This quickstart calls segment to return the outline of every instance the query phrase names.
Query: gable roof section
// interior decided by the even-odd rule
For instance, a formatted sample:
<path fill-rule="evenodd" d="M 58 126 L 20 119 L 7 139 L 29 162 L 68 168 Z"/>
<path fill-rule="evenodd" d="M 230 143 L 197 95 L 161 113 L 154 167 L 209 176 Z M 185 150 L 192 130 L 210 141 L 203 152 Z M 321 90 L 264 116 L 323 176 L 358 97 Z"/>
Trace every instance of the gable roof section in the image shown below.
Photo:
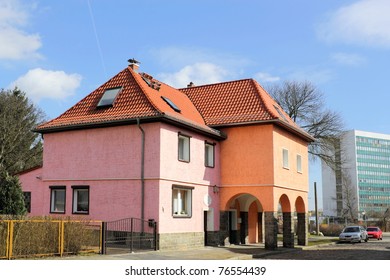
<path fill-rule="evenodd" d="M 192 101 L 202 115 L 207 125 L 217 128 L 221 127 L 247 124 L 265 122 L 272 122 L 285 128 L 293 132 L 308 141 L 313 141 L 314 139 L 297 125 L 284 111 L 276 101 L 253 79 L 244 79 L 235 81 L 199 86 L 195 86 L 181 89 Z"/>
<path fill-rule="evenodd" d="M 189 98 L 182 92 L 158 81 L 146 74 L 139 74 L 129 67 L 127 67 L 108 81 L 95 90 L 68 110 L 58 117 L 37 127 L 35 131 L 42 133 L 97 127 L 137 123 L 137 119 L 141 119 L 144 122 L 161 121 L 196 130 L 214 137 L 225 138 L 220 132 L 207 126 L 199 112 Z M 106 89 L 122 87 L 112 106 L 98 107 L 98 104 Z M 180 113 L 175 110 L 161 97 L 163 96 L 170 99 L 176 106 L 180 108 Z M 153 81 L 158 87 L 151 87 L 147 82 Z"/>

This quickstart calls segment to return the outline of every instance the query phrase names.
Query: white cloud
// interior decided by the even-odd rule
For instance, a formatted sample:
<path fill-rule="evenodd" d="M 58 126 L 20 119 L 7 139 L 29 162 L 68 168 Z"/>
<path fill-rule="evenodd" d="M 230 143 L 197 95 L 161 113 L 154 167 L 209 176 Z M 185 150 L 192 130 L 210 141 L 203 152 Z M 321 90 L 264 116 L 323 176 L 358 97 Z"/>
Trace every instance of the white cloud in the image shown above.
<path fill-rule="evenodd" d="M 359 55 L 355 54 L 345 53 L 340 53 L 335 53 L 331 55 L 331 59 L 340 64 L 352 66 L 358 66 L 364 63 L 366 60 L 365 58 Z"/>
<path fill-rule="evenodd" d="M 45 70 L 40 68 L 36 68 L 28 71 L 25 75 L 20 77 L 8 87 L 11 88 L 17 87 L 26 93 L 33 101 L 38 102 L 42 99 L 58 99 L 62 100 L 74 94 L 76 89 L 79 87 L 82 79 L 81 75 L 77 74 L 68 74 L 63 71 L 57 71 Z"/>
<path fill-rule="evenodd" d="M 37 51 L 42 45 L 40 37 L 38 34 L 29 34 L 22 29 L 27 25 L 29 17 L 29 12 L 31 12 L 32 6 L 28 7 L 24 5 L 23 6 L 19 0 L 0 0 L 0 59 L 16 60 L 27 59 L 34 59 L 42 56 Z"/>
<path fill-rule="evenodd" d="M 263 72 L 259 72 L 254 75 L 254 78 L 260 82 L 266 83 L 271 82 L 276 82 L 280 80 L 280 77 L 274 76 L 271 75 L 271 74 Z"/>
<path fill-rule="evenodd" d="M 158 75 L 158 78 L 165 83 L 174 87 L 178 88 L 182 88 L 187 86 L 191 81 L 196 85 L 200 85 L 221 82 L 225 80 L 229 75 L 229 71 L 222 67 L 211 63 L 203 62 L 201 63 L 196 63 L 191 65 L 187 65 L 177 72 L 173 73 L 162 73 Z"/>
<path fill-rule="evenodd" d="M 326 21 L 318 26 L 318 34 L 320 38 L 328 42 L 342 42 L 363 45 L 390 48 L 390 16 L 390 0 L 361 0 L 349 5 L 345 6 L 330 14 Z"/>

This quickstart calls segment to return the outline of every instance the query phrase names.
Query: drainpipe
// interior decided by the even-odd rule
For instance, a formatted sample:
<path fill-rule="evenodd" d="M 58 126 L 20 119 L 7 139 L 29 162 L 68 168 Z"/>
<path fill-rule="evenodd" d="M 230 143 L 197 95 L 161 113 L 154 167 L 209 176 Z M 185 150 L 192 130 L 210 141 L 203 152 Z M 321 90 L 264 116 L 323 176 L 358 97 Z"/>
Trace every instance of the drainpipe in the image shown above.
<path fill-rule="evenodd" d="M 140 120 L 141 119 L 137 118 L 137 124 L 142 134 L 142 138 L 141 139 L 142 143 L 141 150 L 141 220 L 143 220 L 145 219 L 144 215 L 145 201 L 145 186 L 144 171 L 144 167 L 145 147 L 145 133 L 143 129 L 140 124 Z M 143 228 L 144 228 L 143 221 L 141 222 L 142 228 L 142 232 L 144 231 Z"/>

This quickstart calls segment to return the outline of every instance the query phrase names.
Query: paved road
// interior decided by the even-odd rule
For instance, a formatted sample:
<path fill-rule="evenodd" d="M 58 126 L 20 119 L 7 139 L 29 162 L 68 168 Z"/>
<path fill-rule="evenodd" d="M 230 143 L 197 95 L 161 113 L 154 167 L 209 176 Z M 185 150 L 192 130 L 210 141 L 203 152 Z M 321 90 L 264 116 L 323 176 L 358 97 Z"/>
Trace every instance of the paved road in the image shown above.
<path fill-rule="evenodd" d="M 263 255 L 254 256 L 257 258 L 264 259 L 283 259 L 306 260 L 390 260 L 390 237 L 389 233 L 386 233 L 382 240 L 369 240 L 366 244 L 365 242 L 359 243 L 334 243 L 327 245 L 312 247 L 306 247 L 302 250 L 285 251 L 277 254 Z"/>

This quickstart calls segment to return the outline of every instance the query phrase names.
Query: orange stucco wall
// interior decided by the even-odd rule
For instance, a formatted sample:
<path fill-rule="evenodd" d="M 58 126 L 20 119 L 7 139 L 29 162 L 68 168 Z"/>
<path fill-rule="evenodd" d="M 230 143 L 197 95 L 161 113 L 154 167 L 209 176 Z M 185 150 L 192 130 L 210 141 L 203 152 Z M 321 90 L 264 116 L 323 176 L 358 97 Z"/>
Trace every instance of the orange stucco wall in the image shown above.
<path fill-rule="evenodd" d="M 260 125 L 258 126 L 244 126 L 227 128 L 222 130 L 229 136 L 226 140 L 221 142 L 221 181 L 223 186 L 246 185 L 266 185 L 273 184 L 273 159 L 274 155 L 272 149 L 273 125 Z"/>
<path fill-rule="evenodd" d="M 273 134 L 273 149 L 275 162 L 274 163 L 274 184 L 277 186 L 286 187 L 304 191 L 308 191 L 308 154 L 307 143 L 295 136 L 279 128 L 275 127 Z M 289 164 L 289 169 L 283 168 L 283 149 L 288 150 Z M 301 155 L 302 172 L 298 172 L 297 167 L 297 155 Z"/>
<path fill-rule="evenodd" d="M 300 203 L 304 202 L 306 205 L 300 205 L 300 209 L 307 209 L 308 177 L 308 158 L 307 147 L 308 143 L 302 140 L 298 137 L 272 124 L 260 124 L 256 125 L 226 128 L 222 130 L 228 135 L 227 140 L 221 142 L 221 179 L 220 204 L 221 210 L 227 210 L 231 207 L 231 203 L 234 199 L 243 194 L 249 194 L 257 198 L 261 205 L 263 211 L 277 211 L 280 199 L 284 195 L 288 198 L 283 200 L 282 208 L 287 212 L 295 211 L 295 201 L 299 198 Z M 283 148 L 288 150 L 289 154 L 289 169 L 283 168 Z M 296 157 L 298 153 L 301 157 L 302 161 L 302 172 L 297 172 Z"/>

